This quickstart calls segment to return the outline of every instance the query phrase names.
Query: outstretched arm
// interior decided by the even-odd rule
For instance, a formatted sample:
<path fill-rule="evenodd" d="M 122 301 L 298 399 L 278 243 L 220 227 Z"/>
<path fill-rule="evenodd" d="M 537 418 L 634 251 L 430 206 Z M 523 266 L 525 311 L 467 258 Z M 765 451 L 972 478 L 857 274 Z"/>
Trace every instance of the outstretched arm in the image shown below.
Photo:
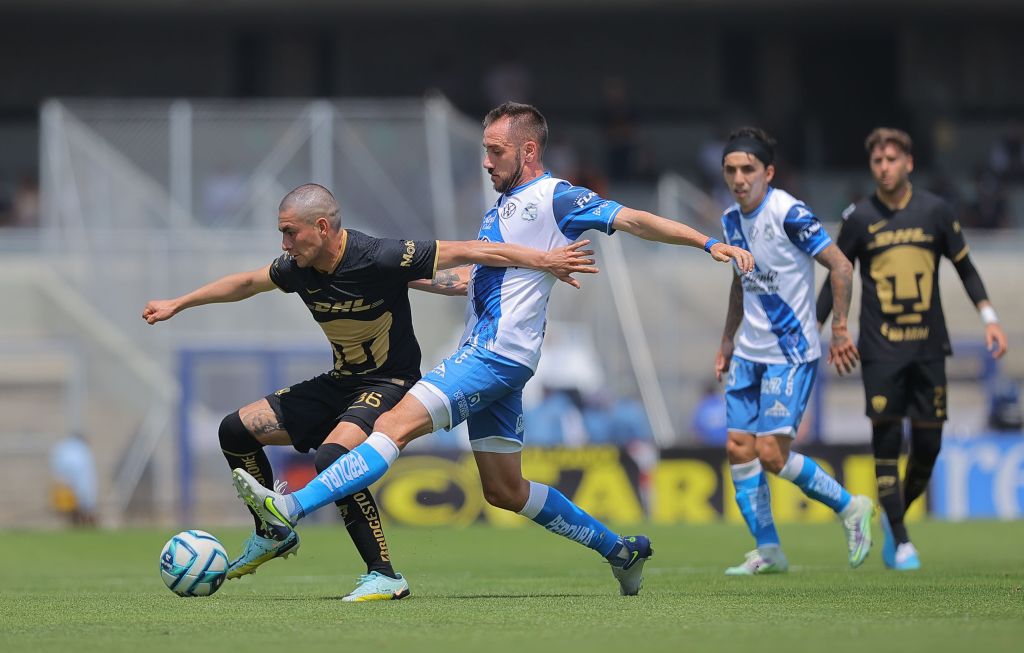
<path fill-rule="evenodd" d="M 744 313 L 742 283 L 740 277 L 734 274 L 730 290 L 727 314 L 720 348 L 716 355 L 715 366 L 716 379 L 720 382 L 729 367 L 733 353 L 735 335 L 742 321 Z"/>
<path fill-rule="evenodd" d="M 243 300 L 262 292 L 268 291 L 277 287 L 270 279 L 270 265 L 260 269 L 228 275 L 177 298 L 164 300 L 152 300 L 147 303 L 141 317 L 150 324 L 169 319 L 181 311 L 193 307 L 213 303 L 233 302 Z"/>
<path fill-rule="evenodd" d="M 537 250 L 516 244 L 481 241 L 438 241 L 437 269 L 441 270 L 468 264 L 475 264 L 491 267 L 524 267 L 550 273 L 560 280 L 579 289 L 579 284 L 571 275 L 575 273 L 597 274 L 598 269 L 594 267 L 593 250 L 585 250 L 581 248 L 589 244 L 590 240 L 583 240 L 547 251 Z"/>
<path fill-rule="evenodd" d="M 859 358 L 859 353 L 849 334 L 848 327 L 848 315 L 852 296 L 853 266 L 840 249 L 835 244 L 831 244 L 814 257 L 817 261 L 830 270 L 828 282 L 832 298 L 832 321 L 828 363 L 835 364 L 837 372 L 842 375 L 852 372 Z"/>
<path fill-rule="evenodd" d="M 997 359 L 1003 356 L 1007 350 L 1007 337 L 999 324 L 996 312 L 989 299 L 981 277 L 968 255 L 964 255 L 960 260 L 956 261 L 954 265 L 969 297 L 978 310 L 985 328 L 986 345 L 993 357 Z"/>
<path fill-rule="evenodd" d="M 451 296 L 466 295 L 472 268 L 468 266 L 461 266 L 456 268 L 438 271 L 432 280 L 418 280 L 408 283 L 408 288 L 431 293 Z"/>
<path fill-rule="evenodd" d="M 735 260 L 741 272 L 750 272 L 754 266 L 753 256 L 746 250 L 717 241 L 684 224 L 667 219 L 648 212 L 623 207 L 616 215 L 612 224 L 613 228 L 647 240 L 706 249 L 716 261 L 725 262 Z"/>

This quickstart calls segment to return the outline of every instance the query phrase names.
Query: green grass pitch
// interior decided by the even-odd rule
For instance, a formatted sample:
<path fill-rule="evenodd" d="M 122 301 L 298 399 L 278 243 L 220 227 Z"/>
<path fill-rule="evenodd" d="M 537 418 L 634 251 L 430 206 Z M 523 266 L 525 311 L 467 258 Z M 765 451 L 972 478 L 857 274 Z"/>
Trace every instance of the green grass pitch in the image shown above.
<path fill-rule="evenodd" d="M 780 529 L 792 567 L 788 576 L 725 578 L 723 568 L 740 561 L 750 545 L 743 528 L 727 524 L 641 528 L 652 537 L 656 555 L 648 564 L 640 597 L 621 597 L 608 569 L 593 552 L 536 528 L 390 529 L 389 538 L 397 568 L 410 578 L 413 596 L 401 601 L 347 604 L 338 599 L 352 587 L 361 567 L 342 527 L 322 525 L 304 528 L 299 556 L 267 564 L 258 574 L 226 583 L 214 597 L 182 599 L 167 591 L 158 575 L 158 554 L 172 531 L 5 532 L 0 540 L 0 652 L 219 651 L 229 653 L 399 651 L 407 653 L 465 651 L 537 653 L 544 651 L 675 651 L 821 651 L 825 653 L 891 651 L 968 651 L 975 653 L 1024 650 L 1024 522 L 924 523 L 911 526 L 925 566 L 919 573 L 899 574 L 882 569 L 879 541 L 862 569 L 847 569 L 842 531 L 838 524 L 788 525 Z M 219 536 L 232 555 L 246 533 L 197 524 Z"/>

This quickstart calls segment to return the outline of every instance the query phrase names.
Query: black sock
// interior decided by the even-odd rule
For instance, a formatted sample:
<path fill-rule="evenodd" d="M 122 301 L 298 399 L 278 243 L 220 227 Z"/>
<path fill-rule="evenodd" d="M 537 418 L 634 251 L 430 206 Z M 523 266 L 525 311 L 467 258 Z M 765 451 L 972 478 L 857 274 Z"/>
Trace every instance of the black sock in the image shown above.
<path fill-rule="evenodd" d="M 237 411 L 223 418 L 220 426 L 219 435 L 222 452 L 228 463 L 230 469 L 243 468 L 265 487 L 272 489 L 274 478 L 273 470 L 262 444 L 245 428 Z M 246 506 L 253 517 L 256 531 L 260 536 L 281 539 L 273 529 L 266 526 L 259 516 Z"/>
<path fill-rule="evenodd" d="M 398 578 L 390 560 L 390 555 L 375 501 L 367 488 L 335 502 L 352 540 L 367 567 L 367 573 L 376 571 L 392 578 Z M 315 465 L 319 474 L 333 462 L 350 450 L 336 443 L 323 444 L 318 450 L 315 459 Z"/>
<path fill-rule="evenodd" d="M 875 468 L 879 502 L 884 509 L 896 543 L 900 544 L 909 541 L 904 522 L 905 507 L 899 481 L 898 460 L 902 443 L 902 422 L 898 420 L 887 420 L 873 423 L 872 443 L 875 456 Z"/>
<path fill-rule="evenodd" d="M 913 502 L 924 493 L 928 485 L 941 445 L 942 424 L 932 425 L 913 424 L 911 432 L 911 447 L 904 484 L 904 504 L 908 509 Z"/>

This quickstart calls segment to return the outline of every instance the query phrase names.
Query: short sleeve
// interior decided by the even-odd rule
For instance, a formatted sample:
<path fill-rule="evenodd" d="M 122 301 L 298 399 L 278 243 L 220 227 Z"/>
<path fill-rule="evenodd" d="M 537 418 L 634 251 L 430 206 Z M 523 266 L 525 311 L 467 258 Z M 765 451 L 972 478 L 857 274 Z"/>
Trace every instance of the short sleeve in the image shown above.
<path fill-rule="evenodd" d="M 404 281 L 433 278 L 436 272 L 438 246 L 436 240 L 416 240 L 378 239 L 373 257 L 376 268 L 385 273 L 394 274 Z"/>
<path fill-rule="evenodd" d="M 598 229 L 609 235 L 614 232 L 612 225 L 615 217 L 622 207 L 619 203 L 601 198 L 597 193 L 585 187 L 575 186 L 563 181 L 556 185 L 552 202 L 554 217 L 560 231 L 570 240 L 574 240 L 587 230 Z"/>
<path fill-rule="evenodd" d="M 941 202 L 935 211 L 939 223 L 938 228 L 942 236 L 942 253 L 956 264 L 968 256 L 969 250 L 959 221 L 955 216 L 949 204 L 945 202 Z"/>
<path fill-rule="evenodd" d="M 297 273 L 298 269 L 292 257 L 286 254 L 283 254 L 273 262 L 270 267 L 270 280 L 283 291 L 287 293 L 295 292 L 298 288 Z"/>
<path fill-rule="evenodd" d="M 793 244 L 802 251 L 811 256 L 815 256 L 832 243 L 831 238 L 818 219 L 804 204 L 795 204 L 784 217 L 783 225 L 788 237 Z"/>

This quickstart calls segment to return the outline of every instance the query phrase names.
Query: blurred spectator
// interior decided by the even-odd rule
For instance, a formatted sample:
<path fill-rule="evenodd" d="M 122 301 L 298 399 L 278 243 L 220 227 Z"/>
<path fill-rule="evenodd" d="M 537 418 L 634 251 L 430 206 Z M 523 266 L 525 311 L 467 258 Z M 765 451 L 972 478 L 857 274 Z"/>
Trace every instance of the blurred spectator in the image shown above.
<path fill-rule="evenodd" d="M 576 185 L 591 189 L 601 196 L 606 197 L 608 193 L 608 180 L 595 161 L 593 154 L 588 150 L 583 150 L 576 155 L 577 167 L 566 175 L 566 179 Z"/>
<path fill-rule="evenodd" d="M 97 491 L 97 478 L 95 465 L 91 449 L 81 434 L 72 434 L 56 443 L 51 451 L 50 460 L 52 479 L 52 503 L 56 511 L 66 517 L 70 525 L 77 527 L 91 527 L 96 525 Z"/>
<path fill-rule="evenodd" d="M 635 171 L 636 135 L 636 114 L 628 97 L 626 83 L 622 77 L 612 76 L 605 79 L 603 85 L 603 103 L 600 110 L 599 119 L 604 135 L 606 151 L 606 172 L 613 181 L 633 179 Z"/>
<path fill-rule="evenodd" d="M 543 386 L 544 397 L 540 403 L 525 411 L 526 438 L 531 446 L 550 447 L 579 447 L 588 443 L 588 435 L 582 412 L 582 399 L 578 390 Z"/>
<path fill-rule="evenodd" d="M 997 382 L 990 397 L 989 416 L 989 427 L 998 431 L 1021 431 L 1024 424 L 1024 419 L 1022 415 L 1020 400 L 1020 389 L 1017 383 L 1008 379 L 1004 379 Z"/>
<path fill-rule="evenodd" d="M 488 109 L 498 106 L 508 101 L 513 101 L 521 103 L 530 103 L 532 93 L 533 79 L 529 70 L 521 61 L 513 59 L 506 59 L 498 62 L 486 72 L 482 81 L 484 94 L 488 104 Z"/>
<path fill-rule="evenodd" d="M 575 149 L 569 141 L 563 137 L 557 137 L 550 142 L 546 150 L 544 159 L 548 169 L 554 176 L 562 178 L 578 183 L 573 180 L 573 175 L 577 174 L 580 164 Z"/>
<path fill-rule="evenodd" d="M 953 208 L 955 215 L 961 215 L 963 210 L 963 200 L 957 187 L 954 179 L 943 169 L 939 169 L 933 175 L 929 186 L 929 190 L 948 202 Z"/>
<path fill-rule="evenodd" d="M 0 225 L 16 227 L 34 227 L 39 225 L 39 209 L 40 205 L 38 183 L 34 176 L 26 175 L 20 179 L 14 189 L 9 201 L 0 200 Z"/>
<path fill-rule="evenodd" d="M 706 381 L 703 387 L 702 394 L 694 412 L 691 425 L 696 438 L 703 444 L 719 446 L 725 446 L 727 439 L 726 416 L 726 407 L 724 395 L 718 384 L 713 381 Z"/>
<path fill-rule="evenodd" d="M 975 196 L 965 216 L 963 223 L 965 227 L 979 229 L 1001 229 L 1010 226 L 1009 206 L 1007 195 L 1000 177 L 990 170 L 979 170 L 975 176 Z"/>
<path fill-rule="evenodd" d="M 1024 123 L 1019 122 L 1012 125 L 1005 134 L 993 145 L 990 155 L 990 165 L 992 169 L 1002 180 L 1013 181 L 1024 181 Z"/>

